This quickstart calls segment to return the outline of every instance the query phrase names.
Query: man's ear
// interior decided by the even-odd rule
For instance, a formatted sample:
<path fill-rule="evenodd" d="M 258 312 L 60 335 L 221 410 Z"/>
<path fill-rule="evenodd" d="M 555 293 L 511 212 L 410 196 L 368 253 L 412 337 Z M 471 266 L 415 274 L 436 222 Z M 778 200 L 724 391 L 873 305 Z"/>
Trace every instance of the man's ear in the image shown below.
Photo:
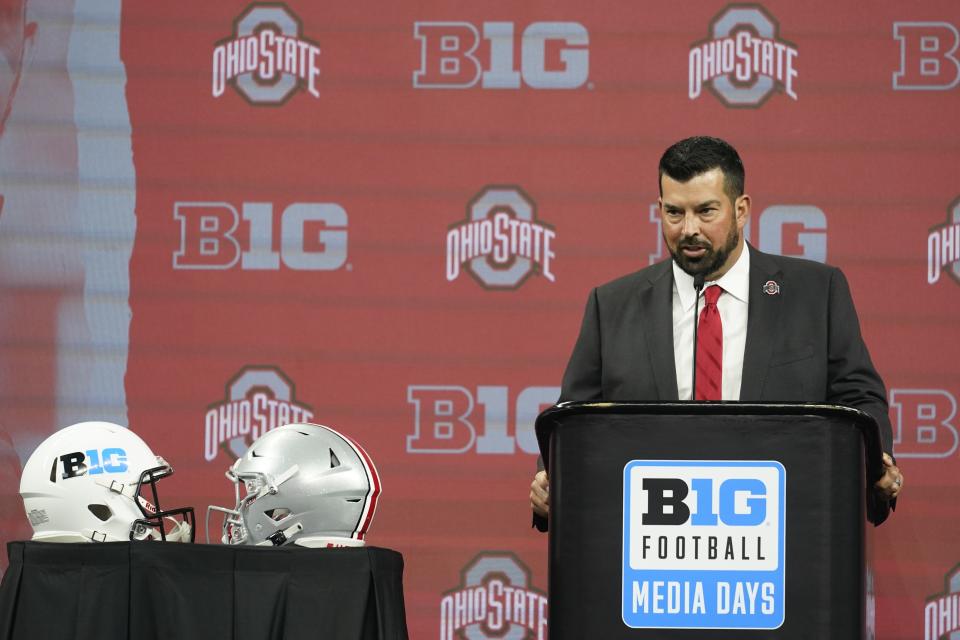
<path fill-rule="evenodd" d="M 736 199 L 735 206 L 735 213 L 738 229 L 742 230 L 749 220 L 751 208 L 751 200 L 749 195 L 743 194 Z"/>

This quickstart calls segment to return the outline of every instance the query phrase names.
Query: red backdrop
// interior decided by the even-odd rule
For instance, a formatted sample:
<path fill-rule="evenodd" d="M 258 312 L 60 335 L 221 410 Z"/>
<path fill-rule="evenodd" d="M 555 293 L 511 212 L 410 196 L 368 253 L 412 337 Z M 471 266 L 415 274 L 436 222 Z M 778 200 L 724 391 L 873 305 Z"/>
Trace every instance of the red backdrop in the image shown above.
<path fill-rule="evenodd" d="M 538 635 L 546 586 L 546 538 L 528 529 L 527 489 L 534 467 L 533 416 L 554 400 L 589 288 L 664 257 L 655 215 L 657 161 L 666 145 L 691 134 L 728 138 L 742 154 L 754 206 L 749 239 L 763 250 L 827 261 L 846 271 L 875 363 L 887 382 L 905 492 L 895 518 L 873 533 L 877 637 L 934 639 L 960 625 L 937 608 L 960 591 L 957 500 L 960 273 L 960 128 L 960 8 L 953 2 L 766 2 L 762 4 L 599 2 L 345 4 L 212 2 L 133 3 L 49 0 L 10 1 L 10 18 L 0 11 L 0 107 L 12 105 L 0 142 L 0 419 L 11 468 L 51 431 L 81 419 L 110 419 L 128 424 L 177 469 L 164 494 L 199 508 L 233 501 L 223 473 L 251 435 L 300 415 L 333 426 L 362 442 L 377 464 L 385 487 L 369 541 L 404 553 L 408 622 L 413 637 L 495 637 L 511 623 Z M 5 538 L 23 536 L 23 525 L 4 507 Z M 474 620 L 481 597 L 488 613 L 511 602 L 509 615 Z"/>

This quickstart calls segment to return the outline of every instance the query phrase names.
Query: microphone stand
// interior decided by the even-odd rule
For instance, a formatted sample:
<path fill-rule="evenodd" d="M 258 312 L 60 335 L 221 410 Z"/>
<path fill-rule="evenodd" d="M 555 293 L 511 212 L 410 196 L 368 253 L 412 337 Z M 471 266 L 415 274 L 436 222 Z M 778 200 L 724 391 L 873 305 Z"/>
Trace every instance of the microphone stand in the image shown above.
<path fill-rule="evenodd" d="M 696 400 L 696 374 L 697 368 L 696 364 L 697 358 L 698 332 L 699 298 L 701 292 L 704 286 L 705 280 L 705 274 L 699 272 L 694 278 L 694 287 L 696 293 L 694 315 L 693 361 L 691 400 Z"/>

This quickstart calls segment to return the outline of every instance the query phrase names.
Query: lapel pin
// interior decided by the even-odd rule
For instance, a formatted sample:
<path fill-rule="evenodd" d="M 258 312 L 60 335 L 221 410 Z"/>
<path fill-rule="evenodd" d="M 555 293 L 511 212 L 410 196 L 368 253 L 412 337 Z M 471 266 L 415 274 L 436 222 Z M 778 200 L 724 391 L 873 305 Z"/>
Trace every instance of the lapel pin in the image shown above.
<path fill-rule="evenodd" d="M 771 279 L 764 284 L 763 289 L 764 293 L 768 295 L 775 295 L 779 294 L 780 290 L 779 284 Z"/>

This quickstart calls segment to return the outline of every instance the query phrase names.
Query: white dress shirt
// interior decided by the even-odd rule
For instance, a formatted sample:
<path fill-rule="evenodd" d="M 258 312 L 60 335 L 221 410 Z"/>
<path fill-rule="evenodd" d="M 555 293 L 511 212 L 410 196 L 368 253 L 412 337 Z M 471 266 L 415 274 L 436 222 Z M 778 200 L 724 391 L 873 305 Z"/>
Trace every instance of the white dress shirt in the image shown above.
<path fill-rule="evenodd" d="M 749 293 L 749 248 L 745 245 L 736 263 L 719 280 L 706 282 L 703 290 L 712 285 L 718 285 L 724 290 L 717 302 L 723 330 L 722 383 L 722 400 L 739 400 L 747 329 Z M 674 260 L 672 264 L 674 280 L 672 313 L 674 332 L 674 348 L 678 393 L 678 398 L 682 400 L 692 399 L 692 371 L 695 293 L 692 276 L 683 271 Z M 703 292 L 698 306 L 702 310 L 704 305 Z"/>

